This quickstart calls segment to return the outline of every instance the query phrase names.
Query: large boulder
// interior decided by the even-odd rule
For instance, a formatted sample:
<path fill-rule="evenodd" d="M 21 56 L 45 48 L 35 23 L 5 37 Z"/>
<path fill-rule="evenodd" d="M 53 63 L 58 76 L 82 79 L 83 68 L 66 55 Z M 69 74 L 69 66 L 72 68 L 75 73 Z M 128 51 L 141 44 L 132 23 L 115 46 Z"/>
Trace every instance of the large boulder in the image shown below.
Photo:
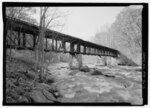
<path fill-rule="evenodd" d="M 28 97 L 35 103 L 44 103 L 49 102 L 47 103 L 59 102 L 57 99 L 58 94 L 56 89 L 53 85 L 49 85 L 45 83 L 37 83 L 36 86 L 32 91 L 32 92 L 29 93 Z M 57 96 L 55 96 L 56 94 Z"/>
<path fill-rule="evenodd" d="M 80 69 L 80 71 L 86 72 L 90 72 L 90 68 L 87 66 L 82 66 Z"/>
<path fill-rule="evenodd" d="M 93 72 L 92 70 L 91 75 L 103 75 L 102 71 L 99 69 L 93 69 Z"/>
<path fill-rule="evenodd" d="M 30 94 L 29 96 L 33 102 L 34 103 L 44 103 L 48 101 L 41 91 L 42 90 L 33 90 Z M 52 102 L 51 100 L 50 102 Z"/>
<path fill-rule="evenodd" d="M 43 90 L 33 90 L 29 95 L 29 96 L 33 102 L 34 103 L 50 103 L 59 102 L 54 96 L 52 93 L 45 89 L 41 89 Z"/>
<path fill-rule="evenodd" d="M 54 102 L 58 102 L 58 101 L 55 97 L 55 95 L 48 91 L 49 90 L 43 89 L 42 92 L 47 99 Z"/>

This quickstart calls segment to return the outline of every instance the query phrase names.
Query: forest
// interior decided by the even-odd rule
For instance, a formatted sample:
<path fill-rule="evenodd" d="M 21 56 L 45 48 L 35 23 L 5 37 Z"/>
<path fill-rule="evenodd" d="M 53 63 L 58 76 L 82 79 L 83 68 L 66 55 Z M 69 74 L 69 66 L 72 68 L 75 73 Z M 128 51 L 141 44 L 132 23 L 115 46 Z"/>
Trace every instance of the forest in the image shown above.
<path fill-rule="evenodd" d="M 110 26 L 104 25 L 104 27 L 98 32 L 96 34 L 93 39 L 93 42 L 95 42 L 98 44 L 104 45 L 110 47 L 110 48 L 114 48 L 120 51 L 123 64 L 130 65 L 130 64 L 142 65 L 142 8 L 133 8 L 132 6 L 124 8 L 119 14 L 118 14 L 114 23 Z"/>

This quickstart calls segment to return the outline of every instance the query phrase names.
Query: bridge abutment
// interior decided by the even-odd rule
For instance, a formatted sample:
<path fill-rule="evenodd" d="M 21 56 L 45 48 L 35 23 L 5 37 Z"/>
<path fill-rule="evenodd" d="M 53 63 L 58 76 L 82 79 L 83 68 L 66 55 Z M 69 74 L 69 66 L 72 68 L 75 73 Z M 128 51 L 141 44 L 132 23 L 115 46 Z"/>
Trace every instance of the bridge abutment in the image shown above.
<path fill-rule="evenodd" d="M 77 54 L 73 53 L 74 54 L 70 54 L 70 60 L 69 65 L 70 69 L 80 69 L 81 68 L 83 64 L 82 63 L 82 55 L 81 54 Z"/>

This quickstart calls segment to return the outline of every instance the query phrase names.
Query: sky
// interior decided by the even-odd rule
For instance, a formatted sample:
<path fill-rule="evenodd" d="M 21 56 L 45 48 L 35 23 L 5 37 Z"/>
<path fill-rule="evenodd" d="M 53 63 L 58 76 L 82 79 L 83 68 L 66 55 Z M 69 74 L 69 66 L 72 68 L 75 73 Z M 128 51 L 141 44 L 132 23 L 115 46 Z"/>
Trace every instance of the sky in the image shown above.
<path fill-rule="evenodd" d="M 109 27 L 115 20 L 116 17 L 119 13 L 124 7 L 59 7 L 58 12 L 58 14 L 67 14 L 67 16 L 62 19 L 61 19 L 58 21 L 65 22 L 65 26 L 61 30 L 58 26 L 58 28 L 52 28 L 55 30 L 59 32 L 83 39 L 83 40 L 87 40 L 90 41 L 91 37 L 92 37 L 98 32 L 103 31 L 106 25 L 107 26 Z M 39 11 L 37 11 L 36 14 L 33 15 L 35 19 L 39 22 Z M 56 9 L 54 8 L 49 8 L 53 10 L 49 10 L 48 14 L 52 14 L 52 12 Z"/>
<path fill-rule="evenodd" d="M 65 25 L 62 31 L 60 32 L 71 35 L 75 37 L 82 38 L 80 39 L 87 40 L 91 38 L 89 37 L 93 37 L 96 33 L 97 32 L 102 30 L 105 25 L 109 26 L 114 22 L 117 15 L 124 7 L 66 7 L 66 9 L 67 11 L 68 9 L 70 14 L 66 17 Z M 65 11 L 65 8 L 63 8 L 64 9 Z"/>

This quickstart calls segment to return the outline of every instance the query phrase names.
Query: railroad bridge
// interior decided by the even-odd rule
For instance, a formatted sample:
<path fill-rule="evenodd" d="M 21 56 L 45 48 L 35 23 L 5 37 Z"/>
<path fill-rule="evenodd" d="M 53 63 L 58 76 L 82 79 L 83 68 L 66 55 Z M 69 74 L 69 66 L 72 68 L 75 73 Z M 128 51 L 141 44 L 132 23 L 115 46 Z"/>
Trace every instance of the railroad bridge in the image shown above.
<path fill-rule="evenodd" d="M 79 67 L 82 66 L 82 56 L 80 55 L 93 55 L 101 57 L 105 56 L 106 57 L 112 57 L 110 58 L 115 59 L 118 57 L 119 53 L 117 50 L 100 45 L 98 45 L 94 43 L 77 38 L 72 36 L 55 31 L 53 30 L 47 29 L 45 30 L 44 47 L 44 51 L 47 52 L 51 51 L 56 52 L 69 53 L 71 56 L 70 66 L 71 68 L 73 59 L 76 59 L 79 63 Z M 39 33 L 39 26 L 17 19 L 12 19 L 7 17 L 7 18 L 4 19 L 5 37 L 4 37 L 6 41 L 5 48 L 11 48 L 19 50 L 35 50 L 36 43 Z M 10 31 L 14 31 L 12 32 L 16 35 L 12 36 L 7 34 L 10 34 L 9 30 Z"/>

